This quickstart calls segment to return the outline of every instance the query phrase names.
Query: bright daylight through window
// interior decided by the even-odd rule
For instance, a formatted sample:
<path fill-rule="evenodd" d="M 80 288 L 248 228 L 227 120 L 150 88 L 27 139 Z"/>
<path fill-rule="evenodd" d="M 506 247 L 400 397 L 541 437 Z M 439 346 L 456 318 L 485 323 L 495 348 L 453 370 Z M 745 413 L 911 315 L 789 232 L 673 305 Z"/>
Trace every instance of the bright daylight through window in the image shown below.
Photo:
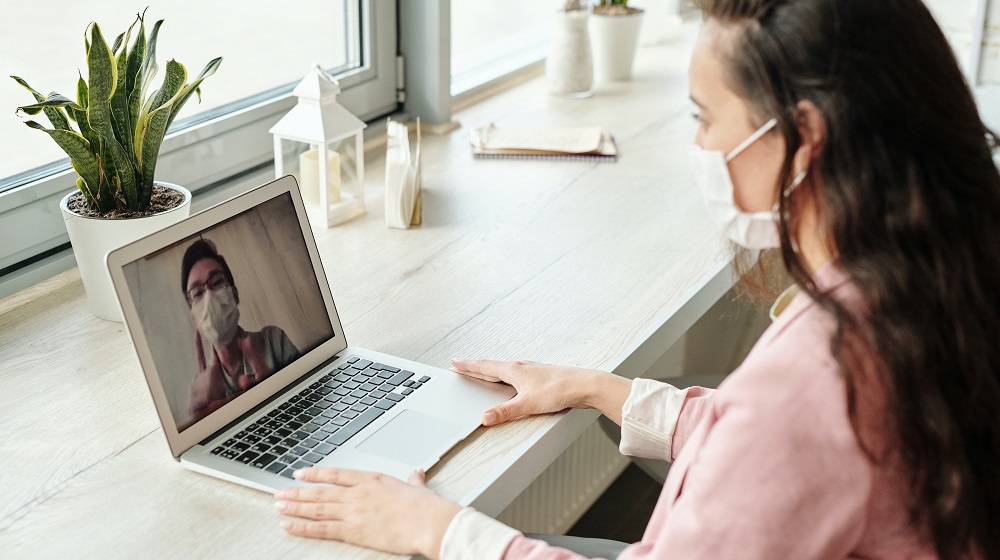
<path fill-rule="evenodd" d="M 460 0 L 451 2 L 451 94 L 456 95 L 544 58 L 546 54 L 556 11 L 562 3 L 552 0 Z"/>
<path fill-rule="evenodd" d="M 360 35 L 357 21 L 351 22 L 345 0 L 296 0 L 293 10 L 267 2 L 230 3 L 199 0 L 174 0 L 170 2 L 96 0 L 88 2 L 65 2 L 40 10 L 16 10 L 0 20 L 0 48 L 3 77 L 0 85 L 0 145 L 0 191 L 17 185 L 15 175 L 67 157 L 46 134 L 29 129 L 14 114 L 14 107 L 34 103 L 31 94 L 6 76 L 17 75 L 43 94 L 55 91 L 75 99 L 78 69 L 87 77 L 84 35 L 90 21 L 97 21 L 109 42 L 128 28 L 137 14 L 146 8 L 147 34 L 157 20 L 164 19 L 156 52 L 160 70 L 154 85 L 160 82 L 166 62 L 173 58 L 185 65 L 192 79 L 210 59 L 220 55 L 224 60 L 217 73 L 203 83 L 201 104 L 194 98 L 184 108 L 173 128 L 183 127 L 185 118 L 197 115 L 216 117 L 233 110 L 232 103 L 299 80 L 316 61 L 326 69 L 345 69 L 359 65 Z M 49 124 L 39 115 L 40 122 Z"/>

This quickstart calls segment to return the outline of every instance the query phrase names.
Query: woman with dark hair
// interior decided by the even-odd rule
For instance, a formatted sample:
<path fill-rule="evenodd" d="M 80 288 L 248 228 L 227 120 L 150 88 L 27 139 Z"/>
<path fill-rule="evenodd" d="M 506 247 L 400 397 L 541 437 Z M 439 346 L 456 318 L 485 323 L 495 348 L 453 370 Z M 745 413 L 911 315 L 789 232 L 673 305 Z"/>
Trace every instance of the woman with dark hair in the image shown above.
<path fill-rule="evenodd" d="M 700 125 L 692 154 L 696 177 L 714 217 L 730 238 L 748 249 L 776 248 L 798 292 L 744 361 L 717 390 L 675 388 L 648 380 L 629 381 L 607 373 L 520 362 L 455 361 L 459 373 L 516 386 L 516 398 L 484 413 L 484 425 L 570 407 L 594 407 L 622 425 L 622 453 L 675 460 L 642 541 L 621 550 L 618 558 L 738 559 L 901 558 L 1000 558 L 1000 428 L 1000 175 L 991 156 L 998 139 L 985 127 L 945 38 L 921 0 L 704 0 L 705 21 L 690 62 L 690 89 Z M 279 492 L 278 511 L 300 518 L 284 525 L 292 534 L 339 539 L 396 552 L 446 558 L 579 558 L 576 553 L 524 535 L 472 510 L 460 508 L 420 486 L 418 473 L 409 485 L 370 474 L 328 469 L 305 469 L 297 478 L 331 485 Z M 580 553 L 597 551 L 586 542 L 565 542 Z"/>

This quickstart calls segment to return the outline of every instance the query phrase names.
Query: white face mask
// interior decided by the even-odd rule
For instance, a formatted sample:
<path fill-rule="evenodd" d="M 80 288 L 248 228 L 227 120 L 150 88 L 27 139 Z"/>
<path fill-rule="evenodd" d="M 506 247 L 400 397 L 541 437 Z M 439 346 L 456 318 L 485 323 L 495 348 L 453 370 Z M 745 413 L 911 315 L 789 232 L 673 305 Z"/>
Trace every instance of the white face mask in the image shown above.
<path fill-rule="evenodd" d="M 737 205 L 734 198 L 734 189 L 727 163 L 738 155 L 754 142 L 777 125 L 777 120 L 772 118 L 726 156 L 721 151 L 709 151 L 695 145 L 690 148 L 690 156 L 696 179 L 706 204 L 713 218 L 728 237 L 743 247 L 750 249 L 764 249 L 778 247 L 780 243 L 776 220 L 777 202 L 772 211 L 748 212 L 742 211 Z M 782 195 L 786 196 L 805 179 L 806 172 L 801 172 Z"/>
<path fill-rule="evenodd" d="M 221 346 L 231 341 L 238 331 L 239 312 L 232 288 L 227 286 L 218 290 L 206 290 L 201 299 L 193 303 L 191 308 L 197 327 L 203 338 L 215 346 Z"/>

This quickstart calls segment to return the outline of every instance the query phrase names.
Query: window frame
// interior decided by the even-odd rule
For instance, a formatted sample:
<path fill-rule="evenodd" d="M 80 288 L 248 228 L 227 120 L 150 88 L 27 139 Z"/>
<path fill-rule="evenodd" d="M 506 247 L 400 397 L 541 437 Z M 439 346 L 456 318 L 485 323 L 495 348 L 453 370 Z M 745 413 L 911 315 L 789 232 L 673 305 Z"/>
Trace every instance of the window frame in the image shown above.
<path fill-rule="evenodd" d="M 291 92 L 296 84 L 292 83 L 253 96 L 246 100 L 178 121 L 164 139 L 157 165 L 157 179 L 181 185 L 193 192 L 195 205 L 207 192 L 229 183 L 240 184 L 243 190 L 253 187 L 238 179 L 249 175 L 260 178 L 273 162 L 273 140 L 268 130 L 297 102 Z M 0 193 L 0 239 L 5 239 L 0 251 L 0 298 L 76 265 L 59 208 L 60 199 L 74 189 L 75 174 L 66 159 L 15 175 L 7 181 L 11 186 Z M 337 99 L 343 106 L 364 120 L 371 120 L 398 109 L 397 80 L 397 7 L 395 1 L 355 0 L 346 4 L 360 24 L 360 42 L 349 47 L 359 55 L 360 66 L 337 74 L 342 90 Z"/>

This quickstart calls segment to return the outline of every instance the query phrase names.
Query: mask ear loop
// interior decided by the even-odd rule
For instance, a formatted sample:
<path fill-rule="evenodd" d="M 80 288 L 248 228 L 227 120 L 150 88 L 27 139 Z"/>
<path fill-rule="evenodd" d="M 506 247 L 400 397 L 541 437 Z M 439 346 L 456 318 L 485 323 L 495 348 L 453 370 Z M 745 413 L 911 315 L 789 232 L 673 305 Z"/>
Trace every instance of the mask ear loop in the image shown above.
<path fill-rule="evenodd" d="M 781 192 L 782 199 L 787 199 L 790 195 L 804 180 L 808 174 L 808 170 L 804 170 L 796 175 L 791 184 Z M 780 224 L 780 219 L 781 217 L 779 207 L 781 201 L 776 201 L 772 208 L 773 219 L 776 224 Z M 799 249 L 794 238 L 790 237 L 793 252 L 798 253 Z M 790 216 L 785 212 L 785 219 L 788 220 Z"/>

